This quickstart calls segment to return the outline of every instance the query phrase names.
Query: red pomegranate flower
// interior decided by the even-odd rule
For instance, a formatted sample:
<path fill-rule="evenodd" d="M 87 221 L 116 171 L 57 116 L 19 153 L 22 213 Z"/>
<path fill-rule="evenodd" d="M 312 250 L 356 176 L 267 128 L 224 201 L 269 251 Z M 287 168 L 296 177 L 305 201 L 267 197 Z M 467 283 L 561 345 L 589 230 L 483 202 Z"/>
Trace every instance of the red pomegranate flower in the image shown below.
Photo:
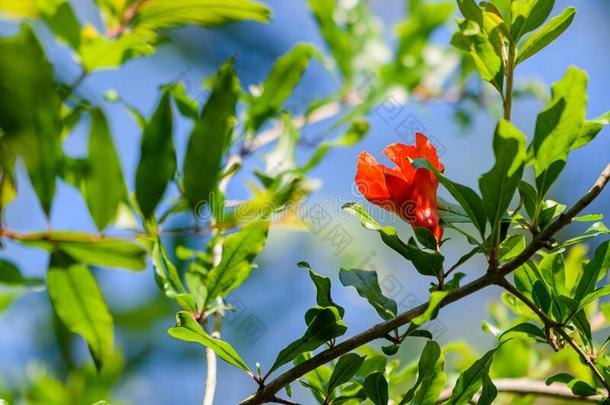
<path fill-rule="evenodd" d="M 424 134 L 416 133 L 416 145 L 408 145 L 396 143 L 387 146 L 383 152 L 398 167 L 390 168 L 378 163 L 374 157 L 364 151 L 359 155 L 357 171 L 355 181 L 360 192 L 368 201 L 396 214 L 414 227 L 423 227 L 429 229 L 436 238 L 439 243 L 443 232 L 437 210 L 437 197 L 438 181 L 435 176 L 430 170 L 423 168 L 414 168 L 408 159 L 426 158 L 440 173 L 444 172 L 444 167 L 439 159 L 435 148 Z"/>

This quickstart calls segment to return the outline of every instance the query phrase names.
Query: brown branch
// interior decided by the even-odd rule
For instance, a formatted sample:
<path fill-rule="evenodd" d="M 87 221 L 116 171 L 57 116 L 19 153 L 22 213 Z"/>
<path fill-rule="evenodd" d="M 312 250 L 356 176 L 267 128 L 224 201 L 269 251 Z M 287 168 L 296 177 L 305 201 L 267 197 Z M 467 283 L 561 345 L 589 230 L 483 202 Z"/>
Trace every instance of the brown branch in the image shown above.
<path fill-rule="evenodd" d="M 587 397 L 575 396 L 568 387 L 559 383 L 555 383 L 547 386 L 544 381 L 539 381 L 522 378 L 517 379 L 498 379 L 493 381 L 496 388 L 499 393 L 515 394 L 520 395 L 534 395 L 536 396 L 583 402 L 592 402 L 596 403 L 604 399 L 601 395 L 596 395 Z M 448 388 L 443 391 L 437 401 L 439 404 L 444 402 L 451 398 L 452 392 L 452 388 Z M 479 395 L 478 393 L 475 398 Z"/>
<path fill-rule="evenodd" d="M 408 323 L 414 318 L 423 313 L 429 304 L 425 303 L 385 322 L 377 324 L 369 329 L 319 353 L 306 361 L 288 370 L 278 377 L 241 402 L 240 405 L 250 405 L 261 404 L 271 401 L 276 393 L 287 385 L 320 366 L 372 341 L 382 338 L 395 329 Z M 452 291 L 441 301 L 439 308 L 444 307 L 484 288 L 497 283 L 532 257 L 555 233 L 568 224 L 599 195 L 610 179 L 610 164 L 608 164 L 592 188 L 568 210 L 562 214 L 542 232 L 538 234 L 518 256 L 495 271 L 488 269 L 486 274 L 458 289 Z"/>

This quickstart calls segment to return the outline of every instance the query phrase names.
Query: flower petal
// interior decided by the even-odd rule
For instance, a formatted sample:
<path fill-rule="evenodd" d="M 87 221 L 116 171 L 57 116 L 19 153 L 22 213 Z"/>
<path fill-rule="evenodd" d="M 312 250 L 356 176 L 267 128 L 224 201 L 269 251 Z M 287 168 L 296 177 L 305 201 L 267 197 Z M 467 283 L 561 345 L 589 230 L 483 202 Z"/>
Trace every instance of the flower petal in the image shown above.
<path fill-rule="evenodd" d="M 413 159 L 420 158 L 426 158 L 434 168 L 436 168 L 440 173 L 444 172 L 444 165 L 440 161 L 435 147 L 424 134 L 418 132 L 416 135 L 416 146 L 418 157 L 412 157 Z"/>
<path fill-rule="evenodd" d="M 383 165 L 378 163 L 375 158 L 366 152 L 362 152 L 359 156 L 355 181 L 359 191 L 369 201 L 374 202 L 377 200 L 390 200 L 390 194 L 386 186 L 385 177 L 384 173 L 386 169 Z"/>

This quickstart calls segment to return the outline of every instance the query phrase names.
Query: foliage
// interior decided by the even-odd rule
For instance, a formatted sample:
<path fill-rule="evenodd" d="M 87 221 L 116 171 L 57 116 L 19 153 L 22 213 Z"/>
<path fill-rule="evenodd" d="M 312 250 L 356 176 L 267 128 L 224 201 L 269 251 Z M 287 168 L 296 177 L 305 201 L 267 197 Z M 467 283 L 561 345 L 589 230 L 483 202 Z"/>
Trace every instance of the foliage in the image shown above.
<path fill-rule="evenodd" d="M 233 57 L 224 62 L 207 82 L 209 92 L 206 98 L 193 98 L 177 80 L 159 88 L 151 114 L 141 113 L 110 90 L 106 99 L 127 109 L 142 130 L 136 173 L 124 173 L 108 106 L 80 91 L 82 82 L 106 69 L 121 69 L 132 60 L 150 56 L 174 37 L 172 29 L 193 25 L 208 28 L 244 21 L 263 24 L 272 18 L 268 6 L 251 0 L 97 0 L 94 7 L 103 22 L 103 32 L 78 16 L 70 0 L 0 1 L 0 14 L 21 24 L 0 43 L 0 215 L 29 185 L 16 183 L 22 167 L 50 227 L 47 231 L 25 232 L 8 229 L 0 218 L 0 236 L 11 243 L 48 252 L 48 267 L 44 279 L 23 276 L 18 264 L 0 258 L 0 311 L 4 311 L 22 295 L 46 289 L 53 310 L 54 334 L 64 367 L 63 373 L 37 368 L 20 387 L 0 386 L 0 398 L 19 403 L 106 403 L 115 399 L 115 387 L 155 346 L 125 354 L 115 340 L 116 332 L 140 327 L 146 334 L 157 334 L 159 322 L 175 311 L 177 324 L 166 332 L 175 339 L 205 345 L 209 359 L 217 356 L 242 371 L 255 382 L 245 404 L 284 401 L 279 391 L 298 381 L 322 404 L 451 404 L 511 402 L 515 394 L 524 405 L 560 386 L 563 398 L 608 401 L 610 359 L 605 350 L 610 339 L 599 331 L 610 323 L 610 309 L 604 299 L 610 292 L 605 282 L 610 265 L 610 233 L 600 213 L 578 216 L 602 191 L 610 177 L 610 165 L 591 190 L 570 208 L 547 198 L 573 150 L 587 146 L 609 121 L 609 113 L 587 120 L 587 72 L 572 66 L 551 88 L 551 97 L 537 116 L 532 134 L 520 129 L 511 120 L 512 105 L 519 93 L 514 83 L 516 66 L 534 57 L 567 31 L 577 11 L 571 6 L 552 17 L 555 0 L 521 0 L 482 2 L 409 0 L 406 17 L 396 26 L 396 48 L 388 48 L 366 1 L 309 0 L 309 6 L 326 49 L 299 42 L 269 66 L 267 76 L 248 92 L 241 86 Z M 429 281 L 428 301 L 403 313 L 395 299 L 386 295 L 377 271 L 341 268 L 337 279 L 370 304 L 384 322 L 346 339 L 350 308 L 334 301 L 332 279 L 315 272 L 307 262 L 300 262 L 316 289 L 315 304 L 305 312 L 302 336 L 279 336 L 285 343 L 272 364 L 253 368 L 239 355 L 239 347 L 221 339 L 222 321 L 233 309 L 229 296 L 254 274 L 277 213 L 286 213 L 314 192 L 310 172 L 336 148 L 353 147 L 370 131 L 367 117 L 396 87 L 422 102 L 457 90 L 462 95 L 453 108 L 468 122 L 468 103 L 484 98 L 471 92 L 468 82 L 472 79 L 487 83 L 481 92 L 495 92 L 504 112 L 488 142 L 495 164 L 479 177 L 478 190 L 451 180 L 451 173 L 440 173 L 425 157 L 402 161 L 411 170 L 436 178 L 454 201 L 439 200 L 437 210 L 443 227 L 466 247 L 457 263 L 448 267 L 441 240 L 424 228 L 415 228 L 413 236 L 403 240 L 395 227 L 381 225 L 362 203 L 349 203 L 342 207 Z M 430 327 L 442 308 L 492 284 L 505 289 L 500 302 L 493 302 L 482 328 L 498 341 L 482 357 L 464 343 L 454 342 L 442 346 Z M 145 270 L 149 259 L 161 294 L 129 314 L 108 304 L 98 282 L 98 273 L 115 268 Z M 317 62 L 341 80 L 335 92 L 313 100 L 303 116 L 288 105 L 306 71 Z M 57 190 L 65 184 L 81 196 L 97 232 L 52 229 L 53 212 L 71 208 L 56 202 Z M 47 50 L 48 43 L 67 48 L 82 73 L 69 84 L 58 77 L 58 64 Z M 450 46 L 440 47 L 441 59 L 460 62 L 447 72 L 427 59 L 435 32 L 449 25 L 454 31 Z M 465 274 L 454 271 L 479 254 L 488 265 L 483 275 L 461 286 Z M 229 182 L 238 174 L 251 181 L 248 200 L 230 204 Z M 505 390 L 497 381 L 518 378 L 547 383 L 549 391 Z M 396 354 L 406 340 L 427 339 L 419 357 L 406 365 Z M 573 221 L 594 222 L 588 229 L 570 240 L 557 240 L 555 234 Z M 331 129 L 303 152 L 305 126 L 322 122 Z M 93 363 L 77 364 L 72 354 L 74 334 L 85 340 Z M 85 156 L 72 156 L 66 140 L 84 135 L 87 147 Z M 261 156 L 265 167 L 251 169 L 245 162 L 253 156 Z M 377 59 L 366 53 L 377 46 L 388 55 Z M 586 253 L 585 241 L 598 243 L 591 258 Z M 173 230 L 169 224 L 177 218 L 189 226 Z M 190 128 L 183 146 L 179 132 L 182 127 Z M 380 339 L 390 342 L 379 350 L 373 341 Z M 453 25 L 449 22 L 457 9 L 461 15 Z M 475 112 L 488 106 L 476 101 Z M 77 130 L 88 121 L 88 131 Z"/>

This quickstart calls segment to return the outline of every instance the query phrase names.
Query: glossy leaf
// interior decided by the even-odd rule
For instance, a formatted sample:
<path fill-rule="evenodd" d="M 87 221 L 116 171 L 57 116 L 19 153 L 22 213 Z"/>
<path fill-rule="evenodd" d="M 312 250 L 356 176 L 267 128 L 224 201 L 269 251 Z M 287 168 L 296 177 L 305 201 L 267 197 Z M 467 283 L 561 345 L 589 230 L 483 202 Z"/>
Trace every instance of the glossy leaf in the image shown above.
<path fill-rule="evenodd" d="M 597 135 L 604 127 L 610 123 L 610 111 L 607 112 L 591 120 L 586 120 L 581 128 L 577 138 L 571 146 L 571 150 L 573 150 L 584 146 L 594 139 Z"/>
<path fill-rule="evenodd" d="M 573 394 L 577 396 L 587 397 L 588 396 L 597 395 L 598 393 L 597 389 L 593 387 L 586 382 L 578 379 L 566 373 L 560 373 L 548 378 L 546 381 L 546 385 L 550 385 L 557 382 L 564 383 L 571 389 Z"/>
<path fill-rule="evenodd" d="M 364 228 L 377 231 L 380 235 L 383 242 L 405 258 L 411 261 L 420 274 L 430 276 L 437 276 L 442 270 L 444 258 L 440 253 L 420 250 L 412 238 L 408 243 L 404 243 L 398 236 L 395 228 L 388 226 L 382 227 L 366 210 L 361 204 L 353 203 L 346 203 L 342 208 L 357 217 Z"/>
<path fill-rule="evenodd" d="M 344 308 L 338 305 L 332 300 L 331 293 L 331 284 L 330 280 L 326 277 L 320 275 L 313 271 L 313 270 L 307 262 L 299 262 L 298 265 L 300 267 L 308 270 L 309 275 L 314 284 L 316 288 L 316 300 L 317 304 L 321 307 L 327 307 L 331 306 L 337 308 L 337 309 L 342 319 L 345 312 Z"/>
<path fill-rule="evenodd" d="M 298 44 L 281 57 L 278 58 L 265 81 L 262 84 L 262 89 L 261 93 L 250 100 L 248 109 L 246 115 L 246 125 L 254 132 L 258 131 L 265 121 L 279 112 L 285 102 L 292 93 L 307 68 L 315 50 L 310 44 Z"/>
<path fill-rule="evenodd" d="M 232 346 L 226 342 L 211 336 L 203 330 L 201 326 L 197 323 L 189 313 L 184 311 L 181 311 L 176 314 L 176 326 L 171 328 L 166 331 L 174 338 L 190 342 L 198 343 L 214 351 L 218 357 L 231 364 L 251 374 L 249 368 Z"/>
<path fill-rule="evenodd" d="M 447 403 L 449 405 L 460 405 L 467 404 L 481 387 L 484 379 L 488 376 L 489 371 L 493 359 L 493 355 L 499 346 L 487 352 L 484 356 L 477 360 L 466 370 L 459 376 L 454 387 L 451 397 Z"/>
<path fill-rule="evenodd" d="M 361 297 L 365 298 L 375 309 L 380 316 L 384 319 L 391 319 L 397 315 L 397 304 L 394 300 L 384 296 L 379 285 L 376 272 L 356 269 L 347 270 L 341 268 L 339 275 L 341 283 L 345 286 L 353 286 Z"/>
<path fill-rule="evenodd" d="M 171 100 L 170 94 L 166 91 L 163 95 L 157 108 L 150 120 L 144 128 L 141 143 L 140 161 L 137 168 L 135 184 L 135 197 L 144 218 L 150 218 L 154 216 L 155 209 L 162 198 L 169 182 L 174 177 L 176 169 L 176 157 L 173 139 L 173 132 Z"/>
<path fill-rule="evenodd" d="M 512 2 L 511 3 L 512 13 L 511 31 L 512 37 L 515 42 L 519 40 L 523 35 L 534 30 L 544 23 L 551 12 L 555 3 L 555 0 L 517 0 Z"/>
<path fill-rule="evenodd" d="M 212 83 L 212 92 L 202 110 L 200 118 L 196 121 L 189 140 L 183 168 L 185 194 L 192 209 L 197 210 L 205 203 L 209 203 L 217 184 L 221 169 L 222 158 L 230 142 L 235 122 L 235 111 L 239 88 L 239 83 L 233 67 L 233 60 L 229 60 L 219 70 Z"/>
<path fill-rule="evenodd" d="M 281 350 L 269 372 L 270 373 L 285 364 L 291 361 L 301 354 L 307 352 L 314 350 L 328 341 L 344 334 L 347 329 L 347 327 L 341 319 L 338 310 L 334 307 L 326 307 L 319 311 L 309 324 L 305 333 L 302 337 L 292 343 L 282 350 Z"/>
<path fill-rule="evenodd" d="M 400 405 L 412 403 L 424 405 L 431 405 L 435 404 L 443 388 L 446 378 L 444 371 L 445 360 L 440 347 L 435 341 L 428 341 L 425 346 L 420 357 L 418 365 L 418 376 L 414 385 L 405 395 L 399 404 Z"/>
<path fill-rule="evenodd" d="M 383 374 L 383 373 L 378 372 L 370 375 L 366 377 L 363 386 L 364 391 L 368 399 L 372 401 L 376 405 L 388 405 L 388 384 Z"/>
<path fill-rule="evenodd" d="M 509 206 L 512 200 L 522 176 L 527 155 L 525 144 L 527 139 L 521 131 L 508 121 L 502 119 L 497 125 L 494 135 L 494 152 L 496 160 L 493 168 L 479 178 L 479 184 L 488 219 L 492 226 L 493 232 L 499 232 L 502 217 Z"/>
<path fill-rule="evenodd" d="M 599 280 L 607 273 L 610 266 L 610 241 L 605 241 L 596 248 L 593 259 L 586 263 L 584 269 L 582 276 L 576 288 L 574 297 L 576 301 L 580 301 L 588 294 L 594 291 Z"/>
<path fill-rule="evenodd" d="M 340 357 L 335 366 L 328 382 L 327 393 L 331 394 L 339 386 L 350 381 L 357 373 L 363 363 L 365 358 L 353 353 L 349 353 Z"/>
<path fill-rule="evenodd" d="M 429 303 L 424 312 L 420 315 L 416 317 L 411 322 L 416 325 L 422 325 L 431 319 L 433 319 L 442 301 L 448 293 L 448 291 L 433 291 L 430 295 Z"/>
<path fill-rule="evenodd" d="M 587 98 L 586 94 L 587 74 L 578 68 L 570 67 L 562 79 L 552 85 L 552 97 L 550 102 L 539 114 L 537 119 L 534 137 L 531 145 L 535 159 L 534 167 L 539 196 L 544 196 L 565 166 L 567 155 L 579 134 L 585 118 Z"/>
<path fill-rule="evenodd" d="M 88 345 L 98 370 L 102 367 L 112 353 L 113 347 L 113 321 L 98 285 L 95 279 L 87 267 L 73 261 L 64 255 L 54 253 L 51 257 L 50 265 L 47 275 L 47 286 L 49 295 L 55 311 L 61 321 L 71 332 L 79 334 L 84 338 Z"/>
<path fill-rule="evenodd" d="M 254 266 L 253 261 L 265 246 L 269 227 L 269 221 L 255 221 L 246 225 L 239 231 L 226 237 L 223 242 L 222 257 L 220 263 L 209 272 L 206 279 L 207 295 L 205 302 L 207 303 L 219 296 L 225 297 L 232 291 L 239 286 L 246 280 Z"/>
<path fill-rule="evenodd" d="M 529 37 L 523 44 L 519 50 L 515 63 L 518 64 L 531 57 L 551 43 L 565 31 L 570 25 L 577 10 L 571 6 L 567 8 L 559 15 L 550 19 L 545 25 Z"/>
<path fill-rule="evenodd" d="M 511 333 L 523 333 L 535 338 L 540 341 L 546 342 L 546 337 L 544 331 L 539 327 L 535 325 L 530 323 L 524 322 L 512 327 L 504 332 L 498 336 L 498 340 L 502 340 L 503 337 Z"/>

